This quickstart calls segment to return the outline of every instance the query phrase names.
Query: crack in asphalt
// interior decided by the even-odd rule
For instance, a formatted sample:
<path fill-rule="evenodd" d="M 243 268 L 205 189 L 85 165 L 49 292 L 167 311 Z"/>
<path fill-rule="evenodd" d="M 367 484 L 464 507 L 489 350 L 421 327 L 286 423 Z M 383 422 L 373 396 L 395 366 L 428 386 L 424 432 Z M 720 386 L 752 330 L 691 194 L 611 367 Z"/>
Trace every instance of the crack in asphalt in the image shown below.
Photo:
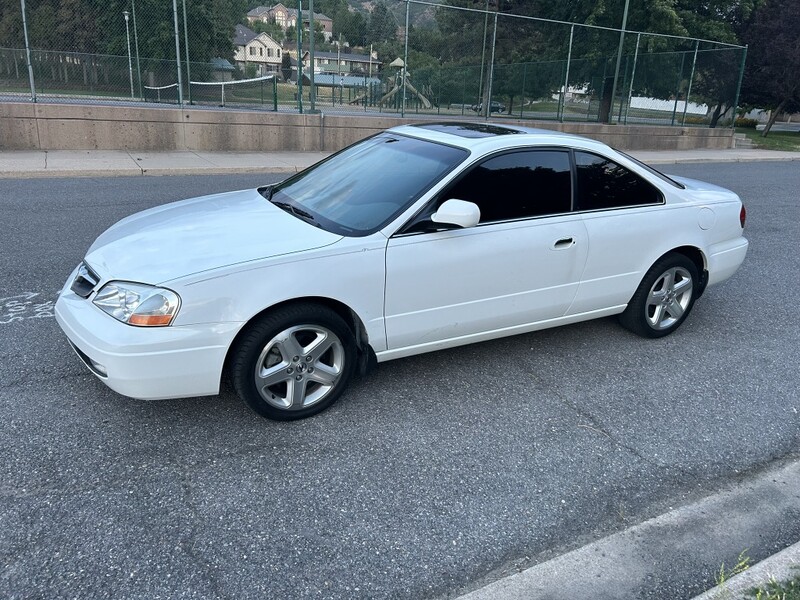
<path fill-rule="evenodd" d="M 178 470 L 179 481 L 184 495 L 183 502 L 189 510 L 190 517 L 187 532 L 180 537 L 179 544 L 188 557 L 196 563 L 199 568 L 200 575 L 207 580 L 213 592 L 217 598 L 226 599 L 230 597 L 222 592 L 219 578 L 215 575 L 216 569 L 205 558 L 202 552 L 196 548 L 198 529 L 197 529 L 200 516 L 195 498 L 194 486 L 191 480 L 190 471 L 191 467 L 183 462 L 179 457 L 172 457 L 175 466 Z"/>
<path fill-rule="evenodd" d="M 589 411 L 581 407 L 567 398 L 554 387 L 551 391 L 564 406 L 573 411 L 580 417 L 589 421 L 590 425 L 578 423 L 576 426 L 603 435 L 617 446 L 627 451 L 637 458 L 650 465 L 660 469 L 674 469 L 678 472 L 695 481 L 699 481 L 697 475 L 682 467 L 675 465 L 668 465 L 658 461 L 644 454 L 637 448 L 623 441 L 606 428 L 603 422 Z M 531 377 L 541 386 L 546 389 L 550 389 L 546 382 L 540 377 L 535 374 L 531 374 Z"/>

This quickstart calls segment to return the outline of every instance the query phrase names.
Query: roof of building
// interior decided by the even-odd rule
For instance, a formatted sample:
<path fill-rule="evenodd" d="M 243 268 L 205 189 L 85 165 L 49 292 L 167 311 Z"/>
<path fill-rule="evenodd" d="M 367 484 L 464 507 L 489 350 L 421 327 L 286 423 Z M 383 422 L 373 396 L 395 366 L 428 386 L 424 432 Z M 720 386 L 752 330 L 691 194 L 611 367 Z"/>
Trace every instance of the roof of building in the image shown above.
<path fill-rule="evenodd" d="M 255 38 L 258 34 L 252 30 L 241 24 L 237 24 L 235 27 L 234 36 L 233 42 L 235 46 L 244 46 Z"/>
<path fill-rule="evenodd" d="M 248 17 L 260 18 L 268 15 L 277 5 L 271 7 L 263 6 L 259 6 L 247 12 Z M 314 20 L 323 20 L 332 21 L 331 18 L 322 13 L 314 12 Z M 286 5 L 281 5 L 286 9 L 288 14 L 296 18 L 297 14 L 297 9 L 284 6 Z M 303 10 L 303 19 L 308 19 L 310 14 L 308 10 Z"/>
<path fill-rule="evenodd" d="M 257 33 L 243 25 L 237 24 L 235 29 L 233 42 L 235 46 L 245 46 L 253 40 L 262 36 L 266 36 L 267 41 L 271 41 L 276 45 L 280 46 L 281 45 L 266 33 Z"/>
<path fill-rule="evenodd" d="M 351 53 L 323 52 L 315 51 L 315 59 L 321 58 L 346 60 L 346 61 L 367 63 L 371 62 L 376 65 L 383 63 L 375 58 L 370 59 L 369 55 Z"/>
<path fill-rule="evenodd" d="M 226 59 L 220 57 L 216 57 L 211 59 L 211 63 L 214 69 L 218 71 L 234 71 L 235 67 Z"/>

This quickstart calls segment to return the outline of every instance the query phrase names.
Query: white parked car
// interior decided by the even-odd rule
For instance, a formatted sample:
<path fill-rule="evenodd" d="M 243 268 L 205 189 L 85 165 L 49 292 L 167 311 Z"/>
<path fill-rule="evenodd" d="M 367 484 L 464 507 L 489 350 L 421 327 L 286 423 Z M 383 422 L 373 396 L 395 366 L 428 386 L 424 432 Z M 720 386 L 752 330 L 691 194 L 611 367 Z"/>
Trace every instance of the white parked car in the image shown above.
<path fill-rule="evenodd" d="M 397 127 L 363 140 L 279 184 L 172 203 L 129 216 L 102 233 L 69 278 L 56 304 L 56 318 L 85 365 L 112 389 L 134 398 L 153 399 L 217 394 L 226 373 L 240 396 L 259 414 L 278 420 L 308 417 L 331 405 L 343 392 L 352 376 L 377 362 L 616 314 L 625 327 L 645 337 L 659 337 L 677 330 L 706 286 L 728 279 L 742 263 L 749 243 L 742 235 L 746 211 L 737 195 L 716 185 L 664 175 L 597 141 L 543 130 L 471 123 L 437 123 Z"/>

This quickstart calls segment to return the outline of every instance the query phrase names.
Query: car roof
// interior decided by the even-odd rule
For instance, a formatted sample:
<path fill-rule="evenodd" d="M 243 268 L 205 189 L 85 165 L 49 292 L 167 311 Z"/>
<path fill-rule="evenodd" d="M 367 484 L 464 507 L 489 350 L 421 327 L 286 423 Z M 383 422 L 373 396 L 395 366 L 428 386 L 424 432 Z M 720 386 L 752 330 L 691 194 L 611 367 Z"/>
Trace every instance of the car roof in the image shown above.
<path fill-rule="evenodd" d="M 610 149 L 607 145 L 592 139 L 567 133 L 551 130 L 490 122 L 442 121 L 398 126 L 388 130 L 396 133 L 446 144 L 476 151 L 483 152 L 510 147 L 537 145 L 573 146 L 603 150 Z"/>

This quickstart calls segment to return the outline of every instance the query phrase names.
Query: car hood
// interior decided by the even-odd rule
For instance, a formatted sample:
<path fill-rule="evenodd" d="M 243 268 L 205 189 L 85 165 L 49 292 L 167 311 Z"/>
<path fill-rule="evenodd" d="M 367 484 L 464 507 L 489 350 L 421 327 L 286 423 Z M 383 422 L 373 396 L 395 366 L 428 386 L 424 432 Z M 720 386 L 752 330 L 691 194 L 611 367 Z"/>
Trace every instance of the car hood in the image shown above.
<path fill-rule="evenodd" d="M 172 203 L 134 214 L 120 221 L 100 235 L 87 252 L 86 262 L 104 278 L 156 284 L 201 272 L 235 264 L 300 252 L 332 244 L 343 237 L 314 226 L 276 207 L 254 189 L 213 195 Z"/>

